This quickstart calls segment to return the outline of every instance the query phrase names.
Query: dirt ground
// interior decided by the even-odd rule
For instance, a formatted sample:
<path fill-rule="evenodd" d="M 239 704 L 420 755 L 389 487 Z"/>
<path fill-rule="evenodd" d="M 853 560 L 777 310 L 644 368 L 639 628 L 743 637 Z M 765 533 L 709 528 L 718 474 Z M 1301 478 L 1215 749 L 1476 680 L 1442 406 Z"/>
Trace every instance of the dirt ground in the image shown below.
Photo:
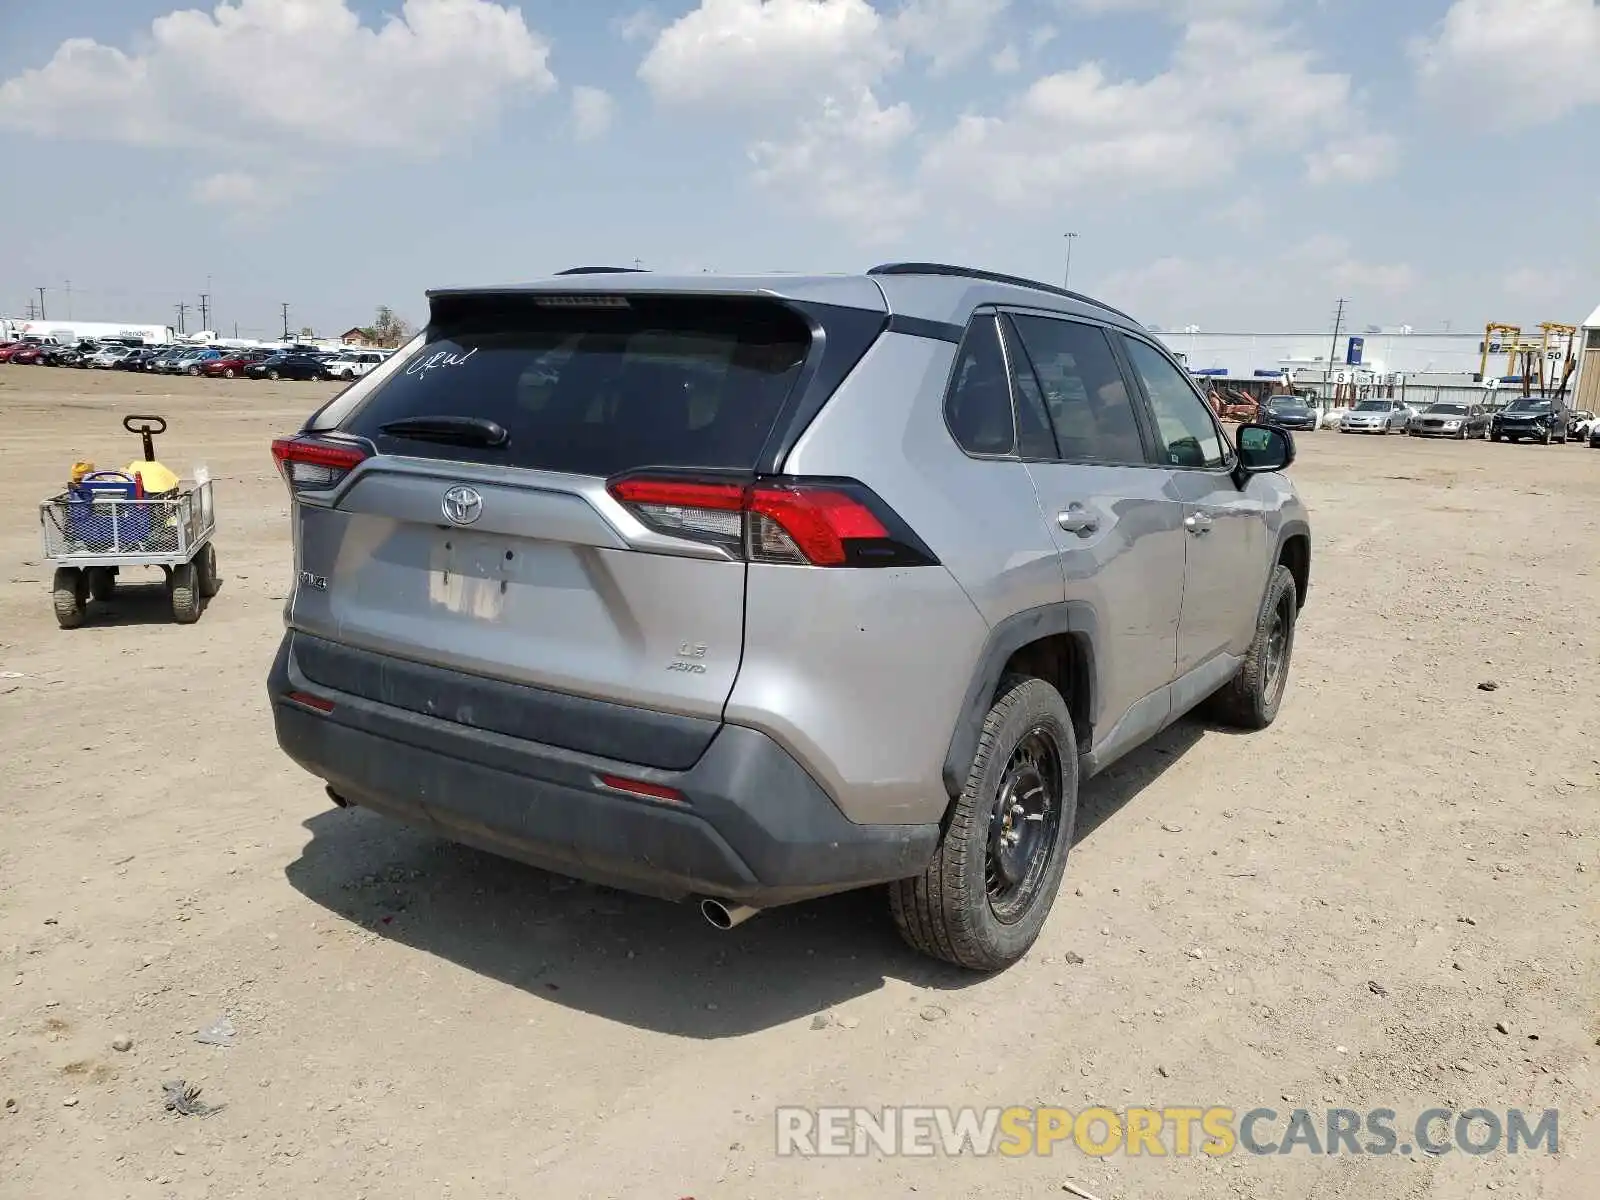
<path fill-rule="evenodd" d="M 1313 582 L 1283 713 L 1271 731 L 1242 738 L 1186 720 L 1088 786 L 1065 890 L 1032 957 L 998 978 L 974 979 L 920 960 L 899 944 L 879 896 L 867 892 L 766 914 L 725 934 L 691 910 L 578 885 L 330 806 L 320 786 L 277 752 L 263 691 L 290 574 L 286 495 L 270 464 L 268 437 L 293 428 L 333 386 L 187 380 L 4 366 L 0 372 L 0 1011 L 0 1197 L 286 1197 L 1036 1197 L 1080 1188 L 1103 1200 L 1600 1196 L 1600 1049 L 1600 451 L 1304 434 L 1294 475 L 1314 516 Z M 1068 1146 L 1047 1159 L 778 1158 L 772 1113 L 779 1104 L 1314 1107 L 1395 1108 L 1404 1123 L 1425 1107 L 1560 1109 L 1558 1155 L 1089 1157 Z M 55 628 L 35 506 L 83 456 L 111 466 L 136 456 L 119 415 L 153 409 L 172 422 L 159 455 L 183 472 L 203 461 L 216 479 L 223 588 L 195 627 L 169 624 L 161 590 L 131 591 L 88 628 Z M 182 1077 L 223 1109 L 203 1119 L 164 1112 L 161 1083 Z M 237 1030 L 230 1047 L 197 1044 L 195 1033 L 225 1014 Z"/>

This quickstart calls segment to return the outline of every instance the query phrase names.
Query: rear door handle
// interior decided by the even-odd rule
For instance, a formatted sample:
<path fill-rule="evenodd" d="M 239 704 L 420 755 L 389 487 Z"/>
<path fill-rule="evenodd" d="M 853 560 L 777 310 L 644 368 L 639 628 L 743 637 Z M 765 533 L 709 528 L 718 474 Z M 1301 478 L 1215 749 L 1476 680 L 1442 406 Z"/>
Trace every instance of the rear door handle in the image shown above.
<path fill-rule="evenodd" d="M 1210 531 L 1213 523 L 1210 517 L 1203 514 L 1194 514 L 1186 517 L 1184 523 L 1188 532 L 1196 536 L 1202 536 Z"/>
<path fill-rule="evenodd" d="M 1064 531 L 1086 536 L 1096 531 L 1099 525 L 1098 516 L 1080 504 L 1075 503 L 1057 514 L 1057 525 Z"/>

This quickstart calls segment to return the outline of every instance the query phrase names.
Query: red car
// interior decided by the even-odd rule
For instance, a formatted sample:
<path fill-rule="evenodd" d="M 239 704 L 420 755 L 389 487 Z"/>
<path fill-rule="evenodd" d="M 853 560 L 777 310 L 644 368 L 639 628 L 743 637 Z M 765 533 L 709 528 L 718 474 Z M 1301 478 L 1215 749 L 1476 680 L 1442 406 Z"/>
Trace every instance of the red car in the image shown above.
<path fill-rule="evenodd" d="M 200 363 L 200 373 L 209 377 L 233 378 L 244 373 L 245 368 L 256 359 L 250 356 L 240 355 L 232 355 Z"/>
<path fill-rule="evenodd" d="M 8 361 L 20 365 L 33 365 L 38 364 L 45 350 L 45 346 L 34 344 L 26 344 L 13 348 L 10 352 Z"/>
<path fill-rule="evenodd" d="M 26 343 L 14 342 L 0 345 L 0 362 L 5 362 L 10 361 L 14 353 L 26 347 Z"/>

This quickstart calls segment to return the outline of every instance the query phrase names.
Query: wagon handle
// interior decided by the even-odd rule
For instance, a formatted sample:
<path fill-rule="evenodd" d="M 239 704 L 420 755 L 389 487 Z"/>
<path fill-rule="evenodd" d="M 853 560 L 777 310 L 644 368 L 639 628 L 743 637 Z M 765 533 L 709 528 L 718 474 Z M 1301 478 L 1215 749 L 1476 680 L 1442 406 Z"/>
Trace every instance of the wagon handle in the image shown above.
<path fill-rule="evenodd" d="M 155 461 L 155 455 L 152 434 L 165 434 L 168 425 L 162 416 L 126 415 L 122 422 L 123 428 L 129 432 L 140 434 L 142 438 L 142 444 L 145 461 Z"/>

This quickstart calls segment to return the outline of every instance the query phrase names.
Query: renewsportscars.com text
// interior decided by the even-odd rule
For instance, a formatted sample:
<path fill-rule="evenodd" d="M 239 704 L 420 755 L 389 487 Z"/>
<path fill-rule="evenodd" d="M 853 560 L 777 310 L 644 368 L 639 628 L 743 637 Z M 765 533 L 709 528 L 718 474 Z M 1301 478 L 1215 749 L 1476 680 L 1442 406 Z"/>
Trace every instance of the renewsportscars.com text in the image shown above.
<path fill-rule="evenodd" d="M 1319 1155 L 1511 1154 L 1558 1151 L 1559 1110 L 1425 1109 L 1409 1120 L 1389 1108 L 1324 1110 L 1182 1106 L 1114 1109 L 1093 1106 L 1075 1112 L 1062 1108 L 837 1107 L 781 1107 L 776 1112 L 776 1153 L 781 1156 L 1047 1156 L 1072 1150 L 1092 1157 L 1129 1156 Z"/>

